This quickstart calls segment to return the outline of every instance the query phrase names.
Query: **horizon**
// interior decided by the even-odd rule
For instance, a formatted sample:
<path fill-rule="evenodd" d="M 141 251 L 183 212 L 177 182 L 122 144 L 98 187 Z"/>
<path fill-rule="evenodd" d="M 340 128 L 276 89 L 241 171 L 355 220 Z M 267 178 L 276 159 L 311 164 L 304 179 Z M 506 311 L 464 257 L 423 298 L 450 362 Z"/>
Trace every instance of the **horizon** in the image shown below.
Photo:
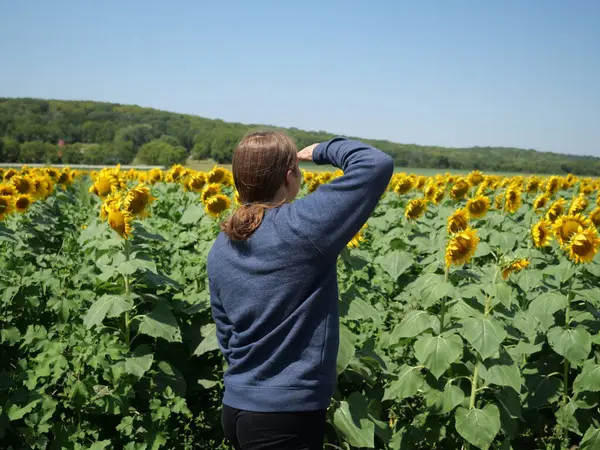
<path fill-rule="evenodd" d="M 334 0 L 272 6 L 268 1 L 207 6 L 185 1 L 167 5 L 155 1 L 121 4 L 113 0 L 94 5 L 65 0 L 50 4 L 40 1 L 0 4 L 0 45 L 6 60 L 0 76 L 0 97 L 95 101 L 131 105 L 237 123 L 292 128 L 408 144 L 453 148 L 502 147 L 600 158 L 600 61 L 596 55 L 600 54 L 600 3 L 587 0 L 572 3 L 536 0 L 522 4 L 514 0 L 484 4 L 464 0 L 458 7 L 438 2 L 400 4 L 385 0 L 366 6 Z"/>
<path fill-rule="evenodd" d="M 229 121 L 221 118 L 201 116 L 191 113 L 184 113 L 176 111 L 165 110 L 137 104 L 127 104 L 116 102 L 98 100 L 82 99 L 69 99 L 33 97 L 0 97 L 0 99 L 27 100 L 25 99 L 50 101 L 79 102 L 93 102 L 117 105 L 138 107 L 144 109 L 153 109 L 157 111 L 168 113 L 187 115 L 209 120 L 221 121 L 232 124 L 238 124 L 250 127 L 263 126 L 266 128 L 283 128 L 287 130 L 291 128 L 295 128 L 300 131 L 307 132 L 335 134 L 325 130 L 316 130 L 302 129 L 295 127 L 283 127 L 273 124 L 245 123 Z M 586 157 L 600 159 L 600 156 L 571 153 L 563 153 L 526 148 L 512 147 L 504 147 L 489 145 L 477 145 L 469 147 L 460 147 L 432 145 L 425 143 L 399 142 L 365 136 L 351 136 L 347 134 L 339 134 L 340 136 L 375 141 L 386 141 L 394 144 L 407 145 L 414 145 L 422 147 L 437 147 L 450 149 L 463 150 L 492 148 L 501 149 L 527 151 L 533 151 L 539 153 L 545 153 L 575 157 Z"/>

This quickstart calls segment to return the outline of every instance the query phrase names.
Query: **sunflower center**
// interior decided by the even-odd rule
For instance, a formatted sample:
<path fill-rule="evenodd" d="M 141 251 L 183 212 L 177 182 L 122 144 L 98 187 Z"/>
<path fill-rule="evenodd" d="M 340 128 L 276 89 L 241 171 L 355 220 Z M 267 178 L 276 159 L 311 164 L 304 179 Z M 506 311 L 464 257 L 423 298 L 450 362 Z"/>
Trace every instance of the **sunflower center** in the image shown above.
<path fill-rule="evenodd" d="M 585 256 L 594 250 L 594 245 L 585 235 L 579 234 L 574 239 L 572 246 L 572 251 L 579 256 Z"/>
<path fill-rule="evenodd" d="M 0 198 L 0 215 L 4 213 L 4 212 L 8 210 L 9 205 L 7 200 L 3 198 Z"/>
<path fill-rule="evenodd" d="M 20 197 L 16 200 L 15 205 L 18 210 L 26 210 L 29 206 L 30 205 L 30 201 L 28 197 Z"/>

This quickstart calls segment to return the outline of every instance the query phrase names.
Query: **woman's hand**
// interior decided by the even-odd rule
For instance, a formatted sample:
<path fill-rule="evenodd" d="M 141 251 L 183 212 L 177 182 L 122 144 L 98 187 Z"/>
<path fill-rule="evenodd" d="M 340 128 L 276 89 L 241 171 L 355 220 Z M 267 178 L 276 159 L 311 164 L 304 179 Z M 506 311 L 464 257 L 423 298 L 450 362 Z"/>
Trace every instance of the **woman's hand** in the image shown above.
<path fill-rule="evenodd" d="M 298 159 L 299 161 L 308 162 L 313 162 L 313 152 L 318 143 L 317 144 L 313 144 L 304 148 L 297 153 Z"/>

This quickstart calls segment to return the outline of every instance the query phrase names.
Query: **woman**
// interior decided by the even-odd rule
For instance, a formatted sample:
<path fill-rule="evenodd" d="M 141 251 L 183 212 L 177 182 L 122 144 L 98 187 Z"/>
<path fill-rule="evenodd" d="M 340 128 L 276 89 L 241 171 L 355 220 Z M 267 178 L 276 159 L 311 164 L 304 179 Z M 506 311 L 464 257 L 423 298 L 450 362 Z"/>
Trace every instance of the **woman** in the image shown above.
<path fill-rule="evenodd" d="M 210 251 L 207 263 L 212 312 L 217 328 L 218 343 L 227 363 L 224 379 L 222 423 L 226 438 L 238 449 L 321 449 L 324 441 L 325 414 L 334 390 L 339 336 L 338 293 L 336 263 L 338 256 L 367 220 L 387 187 L 393 172 L 393 161 L 388 155 L 364 143 L 339 137 L 307 147 L 298 152 L 292 140 L 285 134 L 270 131 L 249 134 L 238 144 L 233 157 L 233 177 L 242 204 L 222 226 L 222 230 Z M 344 174 L 310 194 L 293 202 L 301 185 L 302 177 L 298 161 L 313 161 L 317 164 L 330 164 L 343 170 Z"/>

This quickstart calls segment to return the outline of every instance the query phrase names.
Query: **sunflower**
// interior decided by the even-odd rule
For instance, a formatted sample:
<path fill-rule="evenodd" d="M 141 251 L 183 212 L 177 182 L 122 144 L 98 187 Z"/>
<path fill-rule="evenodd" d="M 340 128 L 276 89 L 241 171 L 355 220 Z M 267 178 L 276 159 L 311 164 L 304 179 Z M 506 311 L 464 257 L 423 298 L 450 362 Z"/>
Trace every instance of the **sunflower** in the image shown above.
<path fill-rule="evenodd" d="M 5 218 L 13 212 L 15 208 L 14 204 L 14 200 L 12 197 L 6 196 L 0 196 L 0 221 L 4 220 Z"/>
<path fill-rule="evenodd" d="M 533 205 L 535 210 L 538 211 L 544 208 L 545 208 L 546 205 L 549 199 L 548 195 L 546 194 L 540 194 L 534 201 Z"/>
<path fill-rule="evenodd" d="M 548 180 L 546 184 L 545 190 L 548 195 L 551 196 L 555 194 L 561 186 L 561 182 L 560 178 L 556 176 L 551 176 Z"/>
<path fill-rule="evenodd" d="M 532 239 L 534 243 L 535 247 L 540 248 L 548 246 L 552 238 L 551 235 L 551 231 L 552 223 L 548 220 L 541 220 L 532 226 L 531 233 Z"/>
<path fill-rule="evenodd" d="M 321 181 L 319 177 L 317 175 L 308 182 L 308 192 L 311 193 L 315 191 L 321 185 Z"/>
<path fill-rule="evenodd" d="M 33 194 L 35 191 L 33 180 L 28 176 L 20 176 L 18 175 L 11 178 L 11 183 L 15 189 L 19 194 Z"/>
<path fill-rule="evenodd" d="M 436 185 L 433 182 L 429 181 L 424 188 L 423 192 L 424 196 L 428 201 L 432 201 L 434 200 L 437 189 Z"/>
<path fill-rule="evenodd" d="M 447 268 L 451 265 L 459 265 L 468 263 L 474 254 L 477 246 L 479 242 L 479 238 L 475 229 L 468 228 L 452 236 L 447 245 L 445 253 L 445 261 Z"/>
<path fill-rule="evenodd" d="M 574 234 L 578 231 L 579 227 L 586 228 L 590 227 L 592 224 L 590 220 L 580 214 L 568 215 L 559 217 L 554 223 L 553 227 L 554 235 L 561 246 L 565 246 Z"/>
<path fill-rule="evenodd" d="M 546 219 L 553 223 L 557 220 L 556 219 L 564 213 L 565 209 L 566 203 L 565 199 L 561 197 L 559 199 L 552 203 L 546 214 Z"/>
<path fill-rule="evenodd" d="M 108 195 L 105 199 L 101 207 L 100 213 L 100 217 L 102 220 L 106 220 L 110 211 L 115 208 L 120 210 L 123 200 L 122 195 L 116 192 Z"/>
<path fill-rule="evenodd" d="M 485 194 L 489 186 L 488 187 L 488 182 L 489 181 L 485 180 L 481 183 L 480 183 L 476 191 L 475 196 L 476 197 L 485 196 Z"/>
<path fill-rule="evenodd" d="M 9 181 L 13 176 L 17 175 L 18 172 L 15 169 L 11 168 L 4 173 L 4 180 Z"/>
<path fill-rule="evenodd" d="M 504 201 L 505 194 L 502 192 L 501 192 L 497 194 L 495 198 L 494 205 L 495 209 L 502 209 Z"/>
<path fill-rule="evenodd" d="M 167 173 L 165 177 L 165 181 L 171 183 L 180 181 L 180 179 L 184 177 L 187 172 L 187 169 L 181 165 L 180 164 L 176 164 L 171 167 L 171 168 Z"/>
<path fill-rule="evenodd" d="M 4 183 L 0 183 L 0 196 L 11 196 L 16 195 L 17 192 L 12 184 Z"/>
<path fill-rule="evenodd" d="M 422 216 L 425 212 L 427 208 L 427 200 L 424 198 L 417 198 L 419 199 L 414 199 L 409 202 L 406 207 L 405 212 L 405 217 L 411 220 L 415 220 Z"/>
<path fill-rule="evenodd" d="M 568 212 L 571 215 L 577 214 L 583 212 L 587 207 L 589 203 L 589 202 L 586 197 L 585 194 L 579 194 L 578 196 L 574 197 L 570 206 Z"/>
<path fill-rule="evenodd" d="M 96 179 L 94 183 L 90 188 L 89 191 L 97 195 L 103 199 L 116 189 L 114 179 L 104 175 L 99 175 Z"/>
<path fill-rule="evenodd" d="M 315 174 L 314 172 L 306 171 L 302 170 L 304 184 L 305 183 L 307 184 L 315 178 Z"/>
<path fill-rule="evenodd" d="M 433 199 L 433 203 L 437 205 L 438 204 L 442 201 L 445 195 L 445 189 L 441 187 L 439 187 L 435 193 Z"/>
<path fill-rule="evenodd" d="M 470 217 L 479 218 L 484 216 L 488 211 L 490 207 L 491 202 L 488 196 L 479 196 L 468 200 L 466 207 Z"/>
<path fill-rule="evenodd" d="M 484 181 L 484 176 L 482 172 L 478 170 L 473 170 L 475 171 L 470 172 L 467 178 L 468 183 L 473 186 L 477 186 L 478 185 Z"/>
<path fill-rule="evenodd" d="M 134 216 L 145 217 L 147 216 L 147 206 L 152 203 L 155 199 L 152 195 L 149 188 L 143 185 L 139 185 L 127 192 L 123 203 L 124 209 Z"/>
<path fill-rule="evenodd" d="M 593 185 L 588 183 L 587 183 L 581 187 L 581 192 L 582 194 L 587 196 L 592 194 L 593 193 L 595 189 Z"/>
<path fill-rule="evenodd" d="M 459 200 L 465 197 L 470 187 L 468 182 L 463 178 L 459 178 L 454 184 L 451 189 L 450 193 L 451 197 L 455 200 Z"/>
<path fill-rule="evenodd" d="M 70 170 L 65 168 L 60 173 L 57 180 L 56 180 L 58 184 L 62 185 L 64 187 L 70 186 L 73 182 L 74 181 L 74 177 Z"/>
<path fill-rule="evenodd" d="M 589 218 L 594 225 L 594 226 L 599 227 L 600 227 L 600 207 L 598 207 L 592 211 L 589 215 Z"/>
<path fill-rule="evenodd" d="M 59 174 L 58 170 L 54 168 L 46 168 L 45 171 L 54 181 L 58 180 Z"/>
<path fill-rule="evenodd" d="M 448 217 L 447 226 L 447 230 L 449 234 L 453 234 L 458 233 L 464 231 L 468 229 L 469 214 L 466 209 L 459 209 Z"/>
<path fill-rule="evenodd" d="M 415 186 L 417 189 L 422 190 L 427 182 L 427 177 L 423 176 L 418 176 L 417 178 L 416 176 Z"/>
<path fill-rule="evenodd" d="M 530 194 L 535 193 L 539 188 L 540 182 L 538 178 L 534 177 L 533 177 L 528 180 L 528 181 L 525 189 L 529 195 Z"/>
<path fill-rule="evenodd" d="M 598 233 L 595 227 L 584 228 L 580 227 L 575 235 L 573 235 L 566 248 L 568 252 L 568 257 L 577 264 L 591 262 L 598 251 L 598 247 L 600 244 L 600 238 L 598 237 Z"/>
<path fill-rule="evenodd" d="M 205 209 L 206 213 L 214 217 L 220 216 L 223 212 L 229 209 L 231 205 L 230 199 L 226 196 L 222 194 L 217 194 L 208 198 L 205 204 Z"/>
<path fill-rule="evenodd" d="M 150 184 L 154 184 L 158 182 L 163 181 L 162 180 L 164 176 L 162 170 L 157 168 L 152 168 L 154 169 L 149 170 L 146 178 L 148 183 Z"/>
<path fill-rule="evenodd" d="M 199 172 L 187 179 L 185 185 L 185 189 L 191 191 L 197 192 L 201 192 L 207 182 L 205 173 Z"/>
<path fill-rule="evenodd" d="M 517 184 L 511 184 L 507 189 L 505 193 L 505 202 L 504 206 L 505 210 L 510 213 L 514 213 L 521 207 L 522 201 L 522 192 L 521 187 Z"/>
<path fill-rule="evenodd" d="M 121 208 L 120 202 L 113 202 L 107 209 L 107 218 L 109 226 L 123 238 L 128 239 L 131 233 L 133 216 L 125 209 Z"/>
<path fill-rule="evenodd" d="M 202 203 L 206 204 L 207 201 L 212 197 L 216 195 L 222 194 L 221 188 L 221 184 L 211 183 L 205 186 L 202 191 L 201 195 L 201 199 Z"/>
<path fill-rule="evenodd" d="M 409 192 L 413 189 L 414 185 L 413 180 L 411 177 L 407 176 L 400 176 L 397 181 L 394 190 L 397 194 L 405 194 Z"/>
<path fill-rule="evenodd" d="M 359 231 L 351 240 L 347 245 L 347 248 L 358 248 L 362 242 L 365 242 L 364 232 L 368 227 L 366 223 L 361 227 Z"/>
<path fill-rule="evenodd" d="M 528 267 L 530 263 L 527 259 L 520 259 L 515 261 L 514 261 L 507 265 L 502 271 L 502 279 L 507 280 L 511 273 L 520 271 Z"/>
<path fill-rule="evenodd" d="M 33 198 L 28 194 L 21 194 L 14 197 L 14 202 L 15 210 L 20 213 L 22 213 L 26 212 L 33 202 Z"/>
<path fill-rule="evenodd" d="M 209 183 L 217 183 L 221 184 L 225 180 L 227 176 L 227 172 L 224 168 L 215 166 L 206 176 L 206 181 Z"/>

